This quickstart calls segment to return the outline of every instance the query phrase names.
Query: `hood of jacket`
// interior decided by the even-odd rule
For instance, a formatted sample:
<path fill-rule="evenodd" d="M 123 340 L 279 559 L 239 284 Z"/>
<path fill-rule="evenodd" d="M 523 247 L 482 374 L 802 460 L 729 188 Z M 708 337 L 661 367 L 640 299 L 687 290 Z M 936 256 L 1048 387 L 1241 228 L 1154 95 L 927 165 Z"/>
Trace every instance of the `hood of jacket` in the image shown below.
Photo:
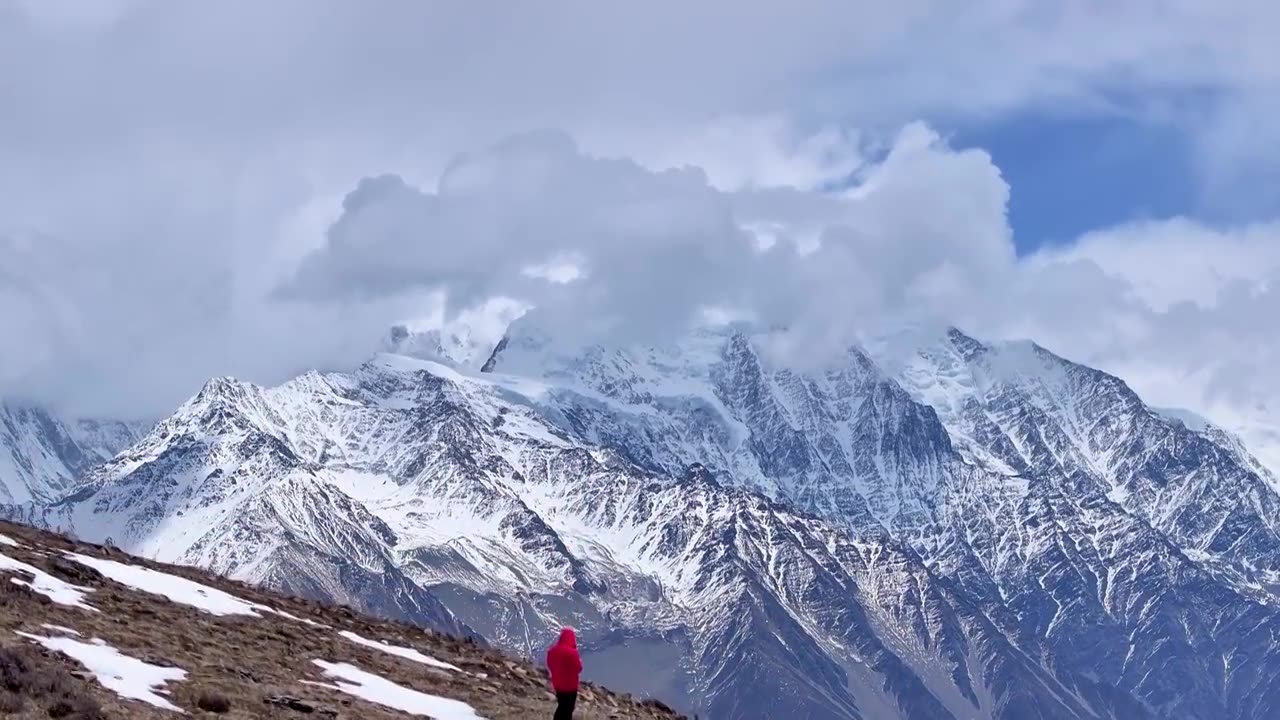
<path fill-rule="evenodd" d="M 562 629 L 558 640 L 556 644 L 560 646 L 576 649 L 576 634 L 574 630 L 566 627 Z"/>

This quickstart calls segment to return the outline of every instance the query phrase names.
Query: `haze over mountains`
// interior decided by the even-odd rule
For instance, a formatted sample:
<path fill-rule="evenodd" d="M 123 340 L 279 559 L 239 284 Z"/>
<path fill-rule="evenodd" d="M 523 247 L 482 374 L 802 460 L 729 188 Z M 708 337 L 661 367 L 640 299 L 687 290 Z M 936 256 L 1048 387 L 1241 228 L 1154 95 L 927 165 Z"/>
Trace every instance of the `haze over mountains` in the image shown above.
<path fill-rule="evenodd" d="M 770 349 L 777 337 L 732 326 L 699 330 L 668 346 L 574 346 L 518 321 L 496 348 L 476 347 L 465 338 L 395 332 L 387 349 L 350 373 L 308 373 L 272 389 L 218 377 L 147 434 L 107 461 L 76 466 L 54 422 L 6 452 L 52 447 L 5 476 L 7 516 L 165 561 L 192 565 L 312 598 L 348 603 L 533 654 L 563 621 L 580 627 L 589 676 L 615 687 L 658 697 L 709 718 L 924 718 L 1265 718 L 1280 711 L 1280 597 L 1280 482 L 1239 438 L 1210 424 L 1147 406 L 1118 378 L 1069 362 L 1031 343 L 986 344 L 957 330 L 883 343 L 867 342 L 822 369 L 789 367 Z"/>

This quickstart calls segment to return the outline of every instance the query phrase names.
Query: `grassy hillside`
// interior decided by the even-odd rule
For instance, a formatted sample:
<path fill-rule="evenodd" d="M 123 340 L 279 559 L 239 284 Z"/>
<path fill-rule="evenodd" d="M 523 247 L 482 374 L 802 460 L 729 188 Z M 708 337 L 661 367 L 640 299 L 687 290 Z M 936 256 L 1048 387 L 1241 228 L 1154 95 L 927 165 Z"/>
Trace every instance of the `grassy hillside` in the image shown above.
<path fill-rule="evenodd" d="M 0 521 L 0 715 L 25 719 L 174 718 L 180 711 L 196 717 L 377 720 L 429 716 L 441 720 L 550 718 L 555 705 L 543 669 L 474 643 L 316 603 L 283 597 L 190 568 L 161 565 L 115 551 Z M 661 705 L 585 685 L 580 696 L 577 718 L 635 720 L 680 717 Z"/>

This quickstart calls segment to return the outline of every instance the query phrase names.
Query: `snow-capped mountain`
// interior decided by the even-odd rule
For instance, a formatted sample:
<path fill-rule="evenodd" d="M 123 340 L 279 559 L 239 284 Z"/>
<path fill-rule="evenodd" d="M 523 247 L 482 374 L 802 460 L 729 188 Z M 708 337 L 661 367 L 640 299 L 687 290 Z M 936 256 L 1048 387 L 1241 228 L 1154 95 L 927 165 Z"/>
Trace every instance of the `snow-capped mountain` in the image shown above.
<path fill-rule="evenodd" d="M 561 381 L 560 407 L 597 440 L 623 449 L 634 462 L 661 471 L 699 457 L 723 479 L 758 490 L 855 530 L 866 527 L 867 515 L 918 551 L 933 570 L 956 583 L 1022 644 L 1032 642 L 1062 665 L 1074 657 L 1081 675 L 1110 677 L 1162 717 L 1246 717 L 1207 686 L 1191 693 L 1185 689 L 1208 678 L 1225 688 L 1234 680 L 1214 664 L 1225 656 L 1204 647 L 1205 638 L 1218 638 L 1224 593 L 1274 612 L 1277 562 L 1277 495 L 1270 477 L 1239 443 L 1211 427 L 1192 429 L 1146 407 L 1119 379 L 1066 361 L 1030 343 L 988 347 L 954 330 L 899 360 L 855 348 L 843 365 L 809 375 L 773 365 L 748 337 L 739 334 L 722 341 L 713 334 L 665 351 L 601 351 L 547 361 L 546 342 L 535 334 L 511 338 L 493 362 Z M 1183 658 L 1195 671 L 1171 684 L 1159 664 L 1172 661 L 1160 647 L 1171 641 L 1202 649 Z M 1168 608 L 1169 617 L 1155 621 L 1169 598 L 1198 612 Z M 1143 633 L 1153 652 L 1144 659 Z"/>
<path fill-rule="evenodd" d="M 986 345 L 953 331 L 903 356 L 860 347 L 823 371 L 799 371 L 773 362 L 758 338 L 731 330 L 698 332 L 673 347 L 559 352 L 553 340 L 518 324 L 494 351 L 455 365 L 382 354 L 352 373 L 308 374 L 273 389 L 218 378 L 133 447 L 88 473 L 76 491 L 54 503 L 38 497 L 10 503 L 6 514 L 163 560 L 207 567 L 231 576 L 483 637 L 511 649 L 536 653 L 561 621 L 579 626 L 589 675 L 613 685 L 662 697 L 711 718 L 1265 718 L 1280 713 L 1280 600 L 1277 595 L 1276 485 L 1237 437 L 1149 409 L 1120 381 L 1028 345 Z"/>
<path fill-rule="evenodd" d="M 51 501 L 66 493 L 80 476 L 93 467 L 112 457 L 141 438 L 149 427 L 145 424 L 106 420 L 79 419 L 67 420 L 38 407 L 25 404 L 9 403 L 0 400 L 0 503 L 19 503 L 35 501 Z"/>
<path fill-rule="evenodd" d="M 1162 532 L 1183 551 L 1203 561 L 1225 565 L 1242 577 L 1245 584 L 1280 585 L 1280 499 L 1273 476 L 1237 440 L 1218 428 L 1148 408 L 1120 379 L 1062 359 L 1031 342 L 991 348 L 952 330 L 947 341 L 922 351 L 902 370 L 902 382 L 915 396 L 937 410 L 961 454 L 973 462 L 1025 474 L 1055 471 L 1087 480 L 1089 492 L 1099 492 L 1134 516 Z"/>
<path fill-rule="evenodd" d="M 116 543 L 148 555 L 212 568 L 237 577 L 364 604 L 370 596 L 368 577 L 403 578 L 422 595 L 413 606 L 392 608 L 417 621 L 445 624 L 431 598 L 446 598 L 457 616 L 502 644 L 529 647 L 552 630 L 553 617 L 572 617 L 583 628 L 596 676 L 631 676 L 637 664 L 684 658 L 649 676 L 656 690 L 672 691 L 721 717 L 752 717 L 805 707 L 811 716 L 881 716 L 892 707 L 914 716 L 946 717 L 975 709 L 985 666 L 997 665 L 1012 682 L 1009 704 L 1054 707 L 1063 691 L 1037 668 L 1005 658 L 1002 638 L 962 600 L 935 589 L 927 571 L 911 553 L 882 538 L 861 541 L 746 492 L 723 489 L 696 467 L 680 478 L 651 477 L 597 449 L 593 452 L 541 417 L 535 407 L 546 388 L 517 381 L 462 376 L 438 365 L 385 355 L 352 375 L 310 375 L 271 391 L 217 379 L 134 449 L 91 474 L 87 487 L 64 503 L 25 519 Z M 904 590 L 922 595 L 904 604 L 898 597 Z M 963 691 L 951 689 L 952 677 L 961 678 Z"/>

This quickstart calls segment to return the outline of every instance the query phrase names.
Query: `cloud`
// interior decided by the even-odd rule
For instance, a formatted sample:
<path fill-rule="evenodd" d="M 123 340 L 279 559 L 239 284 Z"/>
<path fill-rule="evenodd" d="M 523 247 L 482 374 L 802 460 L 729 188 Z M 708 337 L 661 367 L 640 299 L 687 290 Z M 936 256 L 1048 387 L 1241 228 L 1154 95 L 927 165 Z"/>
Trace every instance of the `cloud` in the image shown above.
<path fill-rule="evenodd" d="M 624 322 L 629 334 L 642 335 L 646 328 L 681 326 L 689 306 L 721 302 L 719 280 L 749 259 L 750 249 L 731 218 L 728 205 L 700 171 L 687 169 L 651 172 L 628 160 L 592 157 L 581 153 L 564 133 L 544 132 L 516 136 L 488 150 L 458 157 L 442 175 L 435 193 L 411 187 L 398 175 L 364 179 L 344 201 L 344 215 L 328 230 L 326 246 L 304 259 L 295 278 L 283 287 L 283 297 L 336 300 L 393 295 L 409 288 L 447 289 L 449 302 L 460 310 L 501 294 L 525 299 L 548 312 L 572 293 L 574 315 L 587 303 L 592 318 L 605 325 Z M 576 257 L 578 278 L 558 283 L 534 269 Z M 653 285 L 665 273 L 672 281 Z"/>
<path fill-rule="evenodd" d="M 631 161 L 587 155 L 562 133 L 529 133 L 457 159 L 440 178 L 436 193 L 414 188 L 397 176 L 366 178 L 344 200 L 344 213 L 329 230 L 326 244 L 303 260 L 296 276 L 282 286 L 282 297 L 327 302 L 394 295 L 407 290 L 444 290 L 453 314 L 499 295 L 536 306 L 539 322 L 562 342 L 655 342 L 683 333 L 710 307 L 745 313 L 763 323 L 789 327 L 804 352 L 792 360 L 820 362 L 844 350 L 869 316 L 935 313 L 983 292 L 984 287 L 1011 272 L 1015 257 L 1005 217 L 1008 189 L 985 152 L 952 150 L 930 128 L 913 123 L 902 130 L 881 162 L 861 168 L 862 182 L 840 193 L 783 188 L 716 190 L 698 168 L 652 171 Z M 573 258 L 573 271 L 556 280 L 535 269 Z M 769 242 L 758 242 L 759 228 L 770 228 Z"/>
<path fill-rule="evenodd" d="M 1184 217 L 1163 220 L 1133 223 L 1088 233 L 1070 247 L 1046 251 L 1039 259 L 1043 262 L 1091 261 L 1129 282 L 1137 298 L 1155 310 L 1166 310 L 1177 303 L 1190 302 L 1203 307 L 1215 306 L 1220 292 L 1238 281 L 1257 284 L 1280 267 L 1280 220 L 1219 229 Z"/>
<path fill-rule="evenodd" d="M 1040 337 L 1084 361 L 1096 363 L 1125 377 L 1154 404 L 1191 407 L 1213 416 L 1280 401 L 1280 375 L 1273 370 L 1280 361 L 1280 337 L 1273 331 L 1280 306 L 1280 223 L 1272 222 L 1217 228 L 1183 218 L 1121 226 L 1087 236 L 1070 249 L 1046 252 L 1028 261 L 1027 277 L 1032 284 L 1021 293 L 1034 301 L 1022 323 Z M 1060 285 L 1075 284 L 1061 301 L 1070 303 L 1076 322 L 1043 316 L 1052 303 L 1041 292 L 1047 283 Z"/>
<path fill-rule="evenodd" d="M 980 333 L 1030 335 L 1118 366 L 1127 353 L 1166 353 L 1150 377 L 1206 373 L 1213 360 L 1189 352 L 1185 327 L 1211 334 L 1267 309 L 1267 224 L 1225 230 L 1186 222 L 1107 230 L 1083 240 L 1077 255 L 1016 259 L 1003 209 L 1010 191 L 984 152 L 952 148 L 931 129 L 1031 107 L 1061 112 L 1118 112 L 1165 115 L 1197 140 L 1206 187 L 1225 205 L 1267 206 L 1246 192 L 1277 167 L 1265 122 L 1278 85 L 1272 38 L 1274 3 L 1122 2 L 1087 10 L 1077 3 L 1020 0 L 964 4 L 927 0 L 879 4 L 803 0 L 797 5 L 656 2 L 624 7 L 574 0 L 533 4 L 318 0 L 203 3 L 150 0 L 0 2 L 0 366 L 0 395 L 20 394 L 81 412 L 124 415 L 165 413 L 211 375 L 228 373 L 270 383 L 308 366 L 338 367 L 361 360 L 392 324 L 441 313 L 433 287 L 450 287 L 450 313 L 474 308 L 497 293 L 532 299 L 552 322 L 590 334 L 661 335 L 703 304 L 739 306 L 794 329 L 799 355 L 841 345 L 862 317 L 947 315 Z M 1159 260 L 1211 255 L 1224 281 L 1206 279 L 1191 261 L 1177 275 L 1155 272 Z M 1237 336 L 1268 358 L 1263 331 L 1246 325 Z M 535 270 L 580 266 L 580 276 L 558 283 Z M 1204 382 L 1214 388 L 1251 374 L 1236 367 Z M 525 134 L 494 151 L 494 140 L 545 126 L 565 132 Z M 1122 237 L 1150 234 L 1123 256 Z M 596 324 L 572 323 L 587 308 Z"/>
<path fill-rule="evenodd" d="M 607 152 L 622 149 L 653 169 L 697 168 L 706 174 L 711 185 L 722 190 L 780 187 L 812 190 L 841 185 L 853 179 L 869 162 L 868 154 L 883 151 L 874 135 L 868 137 L 849 127 L 828 125 L 805 129 L 781 115 L 742 116 L 729 114 L 709 120 L 705 124 L 691 129 L 659 128 L 589 128 L 579 133 L 579 141 L 587 148 Z"/>
<path fill-rule="evenodd" d="M 353 295 L 444 288 L 450 315 L 475 312 L 478 303 L 497 295 L 538 307 L 537 324 L 563 342 L 653 342 L 672 338 L 712 309 L 788 330 L 771 349 L 792 365 L 821 367 L 867 333 L 902 324 L 933 326 L 954 323 L 990 339 L 1033 338 L 1068 357 L 1118 373 L 1154 404 L 1187 407 L 1221 418 L 1280 399 L 1280 343 L 1272 321 L 1280 311 L 1280 223 L 1216 227 L 1185 218 L 1140 222 L 1092 232 L 1069 246 L 1017 258 L 1006 216 L 1010 190 L 986 152 L 952 148 L 928 126 L 911 124 L 901 129 L 879 161 L 860 161 L 853 184 L 842 190 L 753 187 L 717 188 L 698 170 L 652 171 L 633 162 L 589 155 L 562 134 L 525 135 L 458 159 L 440 180 L 436 193 L 411 187 L 398 178 L 363 181 L 348 200 L 346 212 L 286 287 L 299 297 L 332 301 Z M 575 274 L 550 281 L 543 269 L 568 258 Z M 846 156 L 866 157 L 856 146 Z"/>
<path fill-rule="evenodd" d="M 0 1 L 0 85 L 7 97 L 4 130 L 38 155 L 71 155 L 158 137 L 191 141 L 229 153 L 307 144 L 314 152 L 343 155 L 365 173 L 436 168 L 456 151 L 534 127 L 564 127 L 589 147 L 650 159 L 724 166 L 728 175 L 771 173 L 774 185 L 791 170 L 774 161 L 758 167 L 700 157 L 699 144 L 733 144 L 717 155 L 730 158 L 741 146 L 722 137 L 742 133 L 729 118 L 785 117 L 803 125 L 802 137 L 827 124 L 888 129 L 918 118 L 982 117 L 1030 106 L 1175 115 L 1214 148 L 1205 162 L 1263 128 L 1246 120 L 1275 95 L 1278 79 L 1269 29 L 1280 19 L 1275 3 L 1126 0 L 1092 8 L 1064 0 L 990 0 L 960 5 L 942 0 L 872 3 L 806 0 L 784 5 L 708 0 L 697 5 L 666 0 L 623 8 L 576 0 L 512 7 L 505 3 L 384 0 L 374 9 L 350 0 L 290 0 L 205 3 L 156 0 Z"/>

